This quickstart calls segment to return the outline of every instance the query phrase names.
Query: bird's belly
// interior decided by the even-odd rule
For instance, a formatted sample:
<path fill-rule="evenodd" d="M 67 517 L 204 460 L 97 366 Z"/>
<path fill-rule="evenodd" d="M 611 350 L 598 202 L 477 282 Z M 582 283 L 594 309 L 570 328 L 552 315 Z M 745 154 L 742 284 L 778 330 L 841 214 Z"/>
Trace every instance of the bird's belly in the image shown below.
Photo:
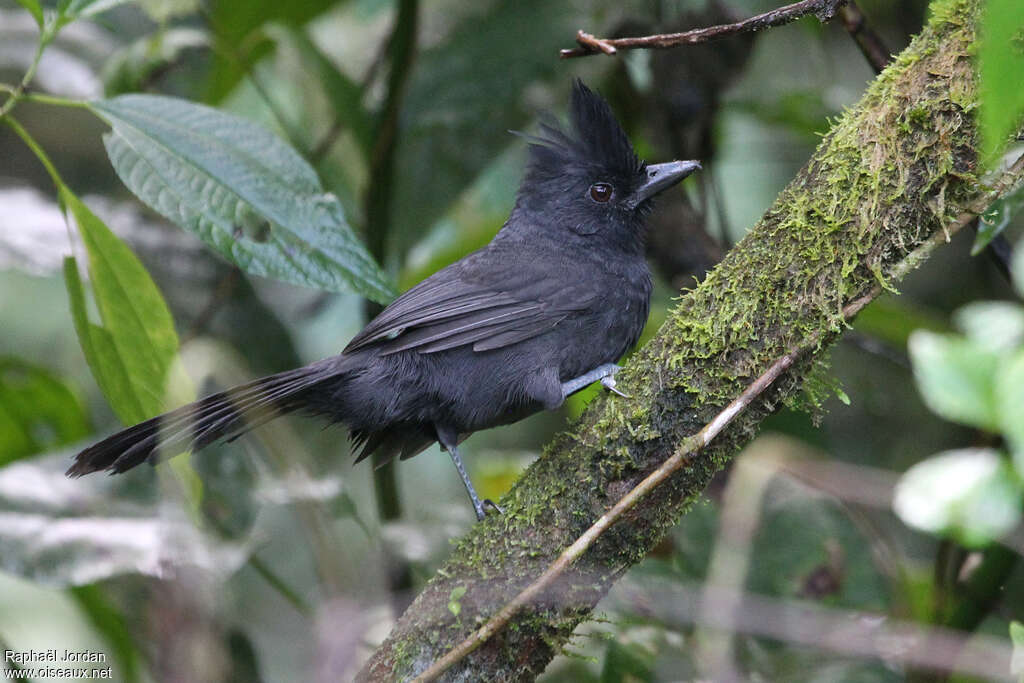
<path fill-rule="evenodd" d="M 482 353 L 473 352 L 468 346 L 427 354 L 410 351 L 381 356 L 370 354 L 352 354 L 353 373 L 332 392 L 331 404 L 318 411 L 335 415 L 352 429 L 376 431 L 398 425 L 448 425 L 462 434 L 516 421 L 542 409 L 542 404 L 522 392 L 523 379 L 545 362 L 529 343 Z"/>

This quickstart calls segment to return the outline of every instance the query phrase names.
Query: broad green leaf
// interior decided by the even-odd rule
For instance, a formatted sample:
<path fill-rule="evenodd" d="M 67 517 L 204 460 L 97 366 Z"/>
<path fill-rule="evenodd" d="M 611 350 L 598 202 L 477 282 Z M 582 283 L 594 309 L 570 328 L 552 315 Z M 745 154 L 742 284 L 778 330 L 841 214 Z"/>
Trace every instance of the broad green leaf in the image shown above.
<path fill-rule="evenodd" d="M 1024 347 L 1002 362 L 996 381 L 996 399 L 999 415 L 1001 431 L 1013 453 L 1015 466 L 1023 479 L 1024 477 Z"/>
<path fill-rule="evenodd" d="M 59 186 L 61 201 L 74 218 L 89 256 L 89 271 L 94 299 L 103 325 L 89 322 L 84 293 L 75 259 L 70 257 L 64 260 L 64 273 L 75 329 L 91 372 L 114 411 L 125 424 L 134 424 L 162 413 L 168 394 L 190 401 L 195 395 L 181 368 L 171 372 L 178 348 L 178 341 L 171 314 L 158 289 L 146 270 L 127 246 L 64 185 Z M 184 495 L 195 508 L 202 499 L 202 484 L 186 460 L 171 460 L 170 465 L 183 489 Z"/>
<path fill-rule="evenodd" d="M 965 333 L 972 342 L 987 350 L 1000 351 L 1014 349 L 1024 342 L 1024 307 L 1016 303 L 996 301 L 978 301 L 966 305 L 955 312 L 953 318 L 958 328 Z"/>
<path fill-rule="evenodd" d="M 217 110 L 174 98 L 144 95 L 127 95 L 91 103 L 93 108 L 114 129 L 103 138 L 111 161 L 120 178 L 139 198 L 170 220 L 197 235 L 232 262 L 252 274 L 276 278 L 294 284 L 334 291 L 352 290 L 376 301 L 385 303 L 396 295 L 392 286 L 349 227 L 337 198 L 324 191 L 314 170 L 295 151 L 263 127 Z"/>
<path fill-rule="evenodd" d="M 986 248 L 996 236 L 1000 235 L 1019 213 L 1024 206 L 1024 186 L 1011 193 L 994 201 L 979 219 L 977 233 L 971 251 L 971 256 L 976 256 Z"/>
<path fill-rule="evenodd" d="M 903 475 L 894 492 L 893 508 L 907 525 L 932 533 L 948 534 L 969 546 L 981 546 L 1000 537 L 1015 527 L 1021 517 L 1021 490 L 1008 465 L 998 453 L 989 449 L 962 449 L 939 454 L 913 466 Z"/>
<path fill-rule="evenodd" d="M 65 268 L 76 326 L 84 350 L 89 345 L 86 356 L 94 375 L 118 416 L 129 425 L 159 414 L 163 409 L 168 372 L 179 346 L 171 315 L 159 291 L 145 269 L 127 246 L 66 187 L 60 187 L 61 200 L 74 218 L 88 253 L 90 280 L 102 326 L 97 326 L 87 321 L 81 285 L 76 272 L 72 275 L 74 260 L 65 261 Z"/>
<path fill-rule="evenodd" d="M 982 20 L 981 39 L 978 51 L 980 78 L 980 97 L 981 103 L 980 126 L 982 135 L 984 156 L 991 157 L 998 153 L 1006 139 L 1019 130 L 1024 112 L 1024 88 L 1020 88 L 1020 79 L 1024 69 L 1024 5 L 1018 0 L 987 0 Z"/>
<path fill-rule="evenodd" d="M 37 0 L 16 0 L 16 2 L 29 12 L 35 20 L 41 30 L 44 26 L 45 21 L 42 8 L 40 2 Z"/>
<path fill-rule="evenodd" d="M 104 328 L 89 321 L 84 290 L 79 274 L 76 259 L 68 256 L 64 262 L 64 276 L 69 298 L 72 317 L 78 338 L 90 370 L 99 387 L 115 412 L 126 425 L 147 418 L 145 408 L 138 401 L 134 393 L 131 382 L 109 332 Z"/>
<path fill-rule="evenodd" d="M 995 375 L 1000 356 L 976 343 L 959 337 L 919 331 L 911 335 L 908 347 L 918 388 L 927 406 L 934 412 L 947 420 L 995 431 L 1000 427 L 995 396 Z"/>
<path fill-rule="evenodd" d="M 82 439 L 91 432 L 84 405 L 65 383 L 45 369 L 14 358 L 0 356 L 0 465 L 25 456 L 40 453 Z"/>
<path fill-rule="evenodd" d="M 364 157 L 368 162 L 372 152 L 373 142 L 372 122 L 361 102 L 363 93 L 361 87 L 336 67 L 309 37 L 304 29 L 281 25 L 268 29 L 268 34 L 280 43 L 287 43 L 295 49 L 303 61 L 309 68 L 309 76 L 322 87 L 333 107 L 338 121 L 350 130 Z"/>

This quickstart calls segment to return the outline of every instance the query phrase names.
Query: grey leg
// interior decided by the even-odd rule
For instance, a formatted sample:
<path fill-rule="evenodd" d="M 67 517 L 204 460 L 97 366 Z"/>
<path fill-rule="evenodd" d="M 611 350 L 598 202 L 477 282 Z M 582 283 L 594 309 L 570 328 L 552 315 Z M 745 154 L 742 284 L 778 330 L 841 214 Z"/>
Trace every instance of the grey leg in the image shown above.
<path fill-rule="evenodd" d="M 596 381 L 600 380 L 602 385 L 608 390 L 621 396 L 628 398 L 629 396 L 615 388 L 614 374 L 622 368 L 615 364 L 604 364 L 578 377 L 562 383 L 562 387 L 563 397 L 566 397 L 587 386 Z"/>
<path fill-rule="evenodd" d="M 447 430 L 439 427 L 435 427 L 438 435 L 438 439 L 442 446 L 449 454 L 461 478 L 471 500 L 478 522 L 485 518 L 487 509 L 492 509 L 503 515 L 503 510 L 490 499 L 480 500 L 461 459 L 456 446 L 457 438 L 454 434 Z"/>

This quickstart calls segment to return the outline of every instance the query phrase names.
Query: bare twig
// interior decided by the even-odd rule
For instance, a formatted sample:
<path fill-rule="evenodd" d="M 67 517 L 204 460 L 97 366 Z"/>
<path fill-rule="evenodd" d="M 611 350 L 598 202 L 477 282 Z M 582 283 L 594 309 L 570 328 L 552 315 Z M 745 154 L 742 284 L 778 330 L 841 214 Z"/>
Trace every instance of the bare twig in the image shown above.
<path fill-rule="evenodd" d="M 692 45 L 721 39 L 741 33 L 752 32 L 789 23 L 809 14 L 813 14 L 823 22 L 831 19 L 839 8 L 845 4 L 847 0 L 802 0 L 738 22 L 677 33 L 661 34 L 639 37 L 608 39 L 599 38 L 580 30 L 576 39 L 580 47 L 560 50 L 560 58 L 582 57 L 600 53 L 611 55 L 622 49 L 632 49 L 649 48 L 661 49 L 685 45 Z"/>
<path fill-rule="evenodd" d="M 774 381 L 788 369 L 804 354 L 817 346 L 824 334 L 820 332 L 809 337 L 804 345 L 793 349 L 776 361 L 698 432 L 682 441 L 676 450 L 666 461 L 626 494 L 558 557 L 546 570 L 479 628 L 414 679 L 414 683 L 426 683 L 435 679 L 476 649 L 504 627 L 520 609 L 531 602 L 570 568 L 603 533 L 620 519 L 644 497 L 685 466 L 727 426 L 770 387 Z M 933 234 L 895 268 L 892 274 L 897 279 L 913 268 L 937 246 L 949 240 L 951 236 L 967 225 L 993 201 L 1015 185 L 1024 175 L 1024 154 L 1000 178 L 992 188 L 964 211 L 950 224 Z M 842 311 L 844 318 L 851 319 L 882 292 L 882 285 L 875 285 L 871 290 L 844 306 Z"/>
<path fill-rule="evenodd" d="M 839 8 L 839 15 L 845 28 L 856 43 L 876 74 L 880 73 L 891 61 L 892 55 L 878 35 L 867 23 L 863 14 L 854 0 L 849 0 L 846 4 Z"/>

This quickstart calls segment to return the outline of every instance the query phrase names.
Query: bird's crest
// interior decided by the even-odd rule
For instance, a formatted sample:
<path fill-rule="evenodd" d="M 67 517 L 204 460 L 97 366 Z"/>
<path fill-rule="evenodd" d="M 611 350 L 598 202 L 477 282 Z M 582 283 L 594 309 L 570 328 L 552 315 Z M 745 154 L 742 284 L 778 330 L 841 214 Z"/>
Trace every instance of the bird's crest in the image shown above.
<path fill-rule="evenodd" d="M 643 171 L 644 164 L 637 156 L 627 136 L 604 99 L 585 85 L 581 80 L 575 79 L 570 106 L 570 129 L 566 129 L 550 116 L 541 121 L 539 135 L 523 135 L 531 145 L 528 176 L 541 177 L 563 173 L 566 167 L 595 167 L 615 176 L 630 177 Z"/>

